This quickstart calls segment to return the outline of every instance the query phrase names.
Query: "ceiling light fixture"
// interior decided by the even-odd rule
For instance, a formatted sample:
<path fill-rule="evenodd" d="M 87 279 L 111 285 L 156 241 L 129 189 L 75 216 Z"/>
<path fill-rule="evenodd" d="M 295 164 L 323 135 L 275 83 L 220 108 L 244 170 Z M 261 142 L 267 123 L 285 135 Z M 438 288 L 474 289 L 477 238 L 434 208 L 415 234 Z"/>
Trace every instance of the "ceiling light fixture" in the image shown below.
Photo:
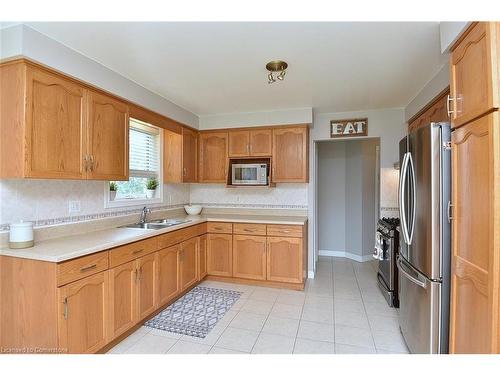
<path fill-rule="evenodd" d="M 280 60 L 276 60 L 274 61 L 268 62 L 266 65 L 266 69 L 269 71 L 268 76 L 268 83 L 270 84 L 276 82 L 277 77 L 278 80 L 283 81 L 285 77 L 288 64 L 284 61 Z M 273 73 L 277 73 L 277 74 L 276 79 L 275 77 Z"/>

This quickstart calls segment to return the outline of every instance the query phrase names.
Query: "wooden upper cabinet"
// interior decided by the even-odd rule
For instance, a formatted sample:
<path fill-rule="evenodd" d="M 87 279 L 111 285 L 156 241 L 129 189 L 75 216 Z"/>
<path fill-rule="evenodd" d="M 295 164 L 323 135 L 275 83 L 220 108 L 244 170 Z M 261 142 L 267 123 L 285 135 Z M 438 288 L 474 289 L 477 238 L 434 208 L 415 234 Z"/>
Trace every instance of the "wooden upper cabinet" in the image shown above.
<path fill-rule="evenodd" d="M 250 130 L 250 156 L 271 156 L 272 152 L 272 129 L 259 129 L 257 130 Z"/>
<path fill-rule="evenodd" d="M 229 131 L 229 157 L 270 156 L 272 152 L 272 129 L 261 129 L 257 130 Z"/>
<path fill-rule="evenodd" d="M 452 126 L 456 127 L 466 123 L 478 117 L 495 108 L 499 108 L 499 86 L 498 82 L 499 68 L 498 55 L 499 43 L 497 39 L 500 29 L 499 23 L 489 22 L 478 22 L 470 29 L 466 35 L 454 48 L 450 57 L 450 91 L 452 110 Z"/>
<path fill-rule="evenodd" d="M 198 134 L 196 131 L 185 128 L 183 128 L 182 133 L 182 138 L 183 142 L 182 147 L 182 163 L 183 167 L 182 174 L 183 178 L 182 179 L 183 182 L 197 182 L 197 165 L 198 143 Z"/>
<path fill-rule="evenodd" d="M 433 122 L 450 122 L 447 106 L 448 90 L 437 98 L 433 99 L 432 104 L 419 116 L 411 121 L 409 124 L 408 129 L 410 132 L 416 129 L 427 125 Z"/>
<path fill-rule="evenodd" d="M 59 305 L 58 314 L 59 318 L 58 331 L 58 336 L 59 348 L 70 353 L 93 353 L 105 345 L 108 339 L 107 334 L 108 317 L 107 313 L 108 305 L 108 270 L 67 285 L 58 289 L 58 297 Z"/>
<path fill-rule="evenodd" d="M 228 132 L 207 132 L 200 134 L 199 159 L 199 182 L 226 182 L 228 153 Z"/>
<path fill-rule="evenodd" d="M 242 131 L 229 131 L 229 157 L 243 157 L 250 156 L 250 133 L 247 129 Z"/>
<path fill-rule="evenodd" d="M 86 146 L 85 134 L 86 130 L 85 121 L 86 99 L 85 90 L 80 86 L 70 81 L 47 72 L 29 67 L 27 71 L 27 88 L 26 97 L 27 101 L 26 122 L 26 175 L 30 177 L 53 178 L 69 178 L 80 179 L 85 177 L 83 162 Z"/>
<path fill-rule="evenodd" d="M 165 183 L 181 183 L 183 180 L 183 164 L 182 160 L 183 140 L 182 134 L 172 131 L 164 129 L 163 132 L 163 179 Z"/>
<path fill-rule="evenodd" d="M 499 170 L 500 156 L 498 111 L 470 122 L 452 132 L 452 199 L 453 205 L 452 236 L 452 259 L 450 311 L 450 353 L 490 353 L 500 351 L 495 333 L 498 329 L 499 321 L 498 298 L 500 278 L 499 259 L 499 213 L 494 208 L 499 206 L 497 193 L 500 189 L 500 179 L 493 174 Z"/>
<path fill-rule="evenodd" d="M 308 182 L 308 126 L 301 127 L 293 127 L 277 128 L 273 129 L 272 170 L 272 182 Z"/>
<path fill-rule="evenodd" d="M 129 115 L 128 106 L 124 103 L 108 96 L 92 91 L 89 92 L 88 138 L 88 152 L 90 160 L 88 171 L 89 179 L 98 180 L 128 180 L 128 149 Z"/>

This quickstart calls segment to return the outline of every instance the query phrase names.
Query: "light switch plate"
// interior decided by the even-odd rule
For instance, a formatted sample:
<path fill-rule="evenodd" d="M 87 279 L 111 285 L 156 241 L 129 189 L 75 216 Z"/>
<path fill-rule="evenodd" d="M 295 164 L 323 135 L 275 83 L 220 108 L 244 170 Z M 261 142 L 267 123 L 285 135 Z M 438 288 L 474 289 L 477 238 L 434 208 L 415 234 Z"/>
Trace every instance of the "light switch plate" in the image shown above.
<path fill-rule="evenodd" d="M 69 213 L 77 213 L 81 211 L 81 202 L 79 201 L 69 201 Z"/>

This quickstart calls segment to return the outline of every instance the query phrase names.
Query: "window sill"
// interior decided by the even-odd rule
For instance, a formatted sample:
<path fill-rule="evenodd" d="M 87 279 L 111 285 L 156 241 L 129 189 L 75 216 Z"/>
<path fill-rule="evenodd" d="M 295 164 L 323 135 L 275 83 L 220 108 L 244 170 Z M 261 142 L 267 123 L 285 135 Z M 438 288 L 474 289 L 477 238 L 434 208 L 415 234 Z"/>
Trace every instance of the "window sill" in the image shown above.
<path fill-rule="evenodd" d="M 158 204 L 163 203 L 163 198 L 156 198 L 146 199 L 148 198 L 140 199 L 124 199 L 109 201 L 109 197 L 105 197 L 104 208 L 115 208 L 124 207 L 141 206 L 145 206 L 153 204 Z"/>

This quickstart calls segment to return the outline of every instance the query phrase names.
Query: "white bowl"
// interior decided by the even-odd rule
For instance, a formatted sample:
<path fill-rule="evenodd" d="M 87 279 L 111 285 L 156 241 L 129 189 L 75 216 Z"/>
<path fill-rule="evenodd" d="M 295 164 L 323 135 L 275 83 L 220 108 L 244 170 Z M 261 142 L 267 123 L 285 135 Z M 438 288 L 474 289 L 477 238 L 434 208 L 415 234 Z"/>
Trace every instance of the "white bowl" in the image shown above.
<path fill-rule="evenodd" d="M 199 215 L 201 212 L 203 207 L 200 205 L 185 205 L 184 208 L 187 214 L 190 215 Z"/>

